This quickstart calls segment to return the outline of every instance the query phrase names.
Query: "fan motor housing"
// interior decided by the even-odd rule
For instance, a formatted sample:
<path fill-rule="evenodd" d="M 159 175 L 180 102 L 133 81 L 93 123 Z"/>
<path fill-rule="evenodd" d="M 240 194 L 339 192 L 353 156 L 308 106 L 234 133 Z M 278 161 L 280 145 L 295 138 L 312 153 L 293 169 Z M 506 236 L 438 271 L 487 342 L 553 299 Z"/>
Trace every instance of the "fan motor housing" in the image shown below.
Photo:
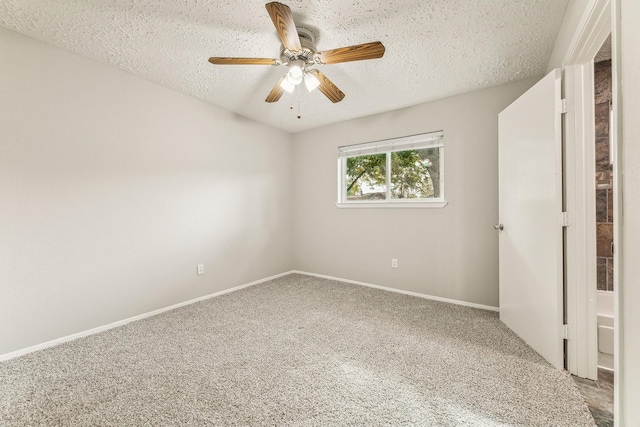
<path fill-rule="evenodd" d="M 283 63 L 289 63 L 295 60 L 301 60 L 308 64 L 312 64 L 315 62 L 314 57 L 317 51 L 315 45 L 315 34 L 309 29 L 302 27 L 296 27 L 302 49 L 299 51 L 290 51 L 283 46 L 281 52 L 281 59 Z"/>

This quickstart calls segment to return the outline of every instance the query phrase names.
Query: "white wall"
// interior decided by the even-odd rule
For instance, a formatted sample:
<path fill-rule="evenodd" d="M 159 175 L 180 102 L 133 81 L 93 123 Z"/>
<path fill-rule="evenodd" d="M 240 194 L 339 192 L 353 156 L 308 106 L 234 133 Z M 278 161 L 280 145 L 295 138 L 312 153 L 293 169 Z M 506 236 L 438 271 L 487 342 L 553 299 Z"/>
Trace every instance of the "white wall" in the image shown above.
<path fill-rule="evenodd" d="M 623 219 L 622 228 L 620 286 L 622 310 L 621 325 L 622 356 L 620 370 L 621 377 L 616 375 L 616 381 L 622 380 L 622 400 L 620 404 L 623 414 L 624 426 L 640 426 L 640 348 L 640 311 L 638 307 L 640 300 L 640 154 L 640 128 L 638 121 L 640 114 L 640 27 L 640 2 L 636 0 L 619 0 L 621 15 L 621 24 L 622 120 L 622 168 L 623 172 L 622 193 Z"/>
<path fill-rule="evenodd" d="M 328 275 L 435 296 L 492 306 L 498 306 L 498 236 L 492 227 L 498 220 L 498 113 L 536 82 L 530 79 L 404 109 L 329 126 L 294 135 L 294 263 L 298 270 Z M 445 137 L 445 197 L 449 204 L 441 209 L 339 209 L 334 205 L 337 199 L 337 146 L 346 145 L 443 129 Z M 398 258 L 398 269 L 391 269 L 391 258 Z"/>
<path fill-rule="evenodd" d="M 291 157 L 291 136 L 184 95 L 10 31 L 0 28 L 0 295 L 0 355 L 292 269 L 290 197 Z M 196 264 L 205 264 L 205 275 L 196 276 Z"/>
<path fill-rule="evenodd" d="M 561 24 L 547 69 L 549 73 L 552 69 L 562 67 L 565 57 L 574 41 L 578 36 L 578 29 L 583 27 L 586 17 L 584 13 L 587 9 L 591 9 L 596 0 L 570 0 L 568 4 Z"/>

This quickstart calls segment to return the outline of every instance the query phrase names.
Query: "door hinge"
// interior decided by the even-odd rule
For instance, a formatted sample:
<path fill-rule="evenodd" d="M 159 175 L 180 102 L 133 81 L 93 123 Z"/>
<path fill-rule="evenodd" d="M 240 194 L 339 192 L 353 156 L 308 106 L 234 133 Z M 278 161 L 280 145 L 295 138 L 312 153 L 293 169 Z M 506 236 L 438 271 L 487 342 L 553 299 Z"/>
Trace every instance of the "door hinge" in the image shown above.
<path fill-rule="evenodd" d="M 569 225 L 569 217 L 568 212 L 561 212 L 558 219 L 558 224 L 562 227 L 568 227 Z"/>
<path fill-rule="evenodd" d="M 560 113 L 562 114 L 566 114 L 568 111 L 567 106 L 567 102 L 566 98 L 565 98 L 558 100 L 558 108 Z"/>
<path fill-rule="evenodd" d="M 562 327 L 562 337 L 564 340 L 568 340 L 569 338 L 569 325 L 567 324 L 563 324 Z"/>

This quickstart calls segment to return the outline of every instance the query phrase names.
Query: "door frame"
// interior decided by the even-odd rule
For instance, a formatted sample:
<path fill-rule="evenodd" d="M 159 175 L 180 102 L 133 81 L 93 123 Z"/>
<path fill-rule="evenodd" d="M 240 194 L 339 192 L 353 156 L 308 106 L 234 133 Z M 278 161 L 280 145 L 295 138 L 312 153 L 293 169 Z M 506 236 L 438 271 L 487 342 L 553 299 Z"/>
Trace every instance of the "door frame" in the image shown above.
<path fill-rule="evenodd" d="M 616 23 L 611 0 L 593 0 L 585 13 L 563 62 L 564 91 L 567 107 L 564 130 L 565 142 L 565 193 L 566 209 L 569 213 L 570 223 L 566 231 L 565 250 L 565 261 L 566 287 L 565 291 L 566 319 L 569 326 L 569 339 L 567 343 L 567 368 L 569 372 L 578 376 L 596 380 L 597 376 L 596 252 L 595 181 L 594 92 L 593 59 L 608 35 L 612 35 L 613 118 L 610 129 L 612 136 L 614 156 L 618 151 L 615 93 L 617 84 L 616 70 L 618 62 L 615 31 Z M 619 292 L 618 265 L 614 263 L 614 315 L 615 319 L 614 368 L 618 366 L 619 349 L 618 342 L 619 330 L 617 323 L 619 317 L 617 305 Z M 620 224 L 619 193 L 618 160 L 616 156 L 614 163 L 613 184 L 614 200 L 614 228 Z M 619 242 L 617 230 L 614 234 L 614 241 Z M 616 387 L 620 381 L 616 377 Z"/>

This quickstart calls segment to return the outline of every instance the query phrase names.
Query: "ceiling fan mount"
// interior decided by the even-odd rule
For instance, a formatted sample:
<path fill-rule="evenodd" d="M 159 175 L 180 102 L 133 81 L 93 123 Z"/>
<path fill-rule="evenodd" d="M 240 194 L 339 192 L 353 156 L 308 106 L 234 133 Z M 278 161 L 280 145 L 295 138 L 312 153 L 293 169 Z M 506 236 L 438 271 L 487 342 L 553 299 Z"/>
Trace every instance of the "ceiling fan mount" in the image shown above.
<path fill-rule="evenodd" d="M 344 98 L 345 94 L 322 73 L 312 66 L 379 58 L 384 55 L 385 49 L 380 41 L 317 52 L 315 44 L 316 36 L 314 32 L 304 27 L 296 27 L 290 8 L 286 5 L 278 2 L 270 2 L 265 6 L 275 26 L 282 43 L 282 47 L 279 59 L 261 58 L 210 57 L 209 62 L 216 65 L 271 65 L 275 66 L 284 65 L 289 67 L 289 71 L 280 78 L 265 100 L 267 103 L 277 102 L 285 91 L 292 93 L 297 86 L 304 81 L 305 85 L 310 92 L 317 89 L 334 103 L 339 102 Z"/>
<path fill-rule="evenodd" d="M 307 66 L 315 65 L 317 50 L 315 45 L 316 35 L 310 30 L 303 27 L 296 27 L 300 42 L 301 47 L 301 51 L 292 51 L 288 49 L 283 45 L 281 49 L 280 60 L 285 65 L 294 60 L 303 60 Z"/>

